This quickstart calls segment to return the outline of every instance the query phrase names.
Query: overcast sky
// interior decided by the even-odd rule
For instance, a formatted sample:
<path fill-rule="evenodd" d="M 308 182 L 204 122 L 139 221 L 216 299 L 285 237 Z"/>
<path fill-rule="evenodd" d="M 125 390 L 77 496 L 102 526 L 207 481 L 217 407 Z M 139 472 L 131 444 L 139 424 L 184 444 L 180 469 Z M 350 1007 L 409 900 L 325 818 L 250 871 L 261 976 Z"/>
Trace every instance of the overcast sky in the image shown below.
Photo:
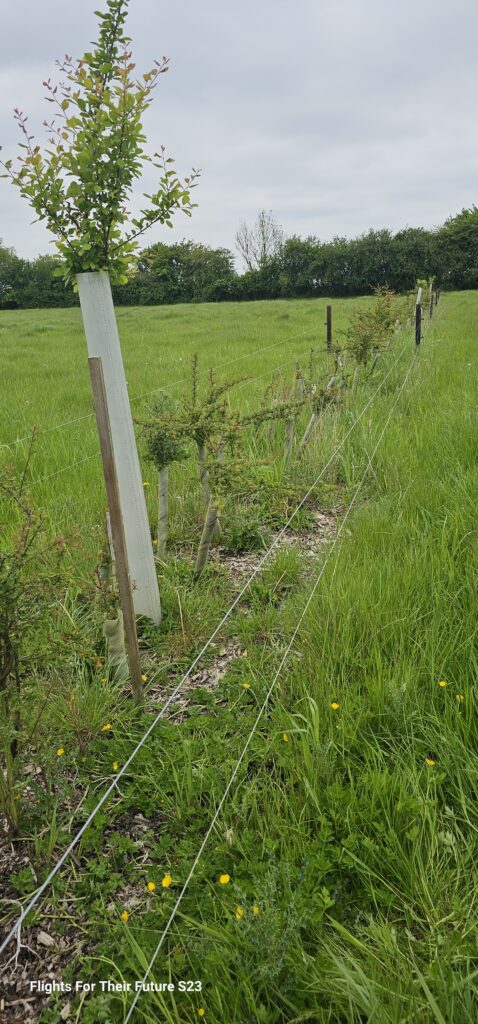
<path fill-rule="evenodd" d="M 199 205 L 191 219 L 177 215 L 174 229 L 153 228 L 144 241 L 191 239 L 233 249 L 235 231 L 241 219 L 252 222 L 260 208 L 271 209 L 287 235 L 353 236 L 371 227 L 435 226 L 463 207 L 478 202 L 478 67 L 477 63 L 478 7 L 475 0 L 398 0 L 184 0 L 131 0 L 128 33 L 133 39 L 133 55 L 141 72 L 164 54 L 171 58 L 171 70 L 161 78 L 145 122 L 151 153 L 164 143 L 181 177 L 194 166 L 203 170 L 195 198 Z M 43 98 L 42 80 L 55 74 L 54 61 L 66 52 L 79 57 L 96 37 L 97 21 L 93 12 L 103 1 L 16 0 L 3 8 L 0 53 L 0 140 L 3 158 L 14 155 L 19 132 L 11 114 L 15 105 L 30 115 L 29 128 L 43 140 L 42 120 L 52 112 Z M 0 179 L 0 238 L 25 258 L 53 250 L 44 226 L 31 224 L 34 214 L 8 181 Z M 146 191 L 155 184 L 152 178 L 143 179 Z"/>

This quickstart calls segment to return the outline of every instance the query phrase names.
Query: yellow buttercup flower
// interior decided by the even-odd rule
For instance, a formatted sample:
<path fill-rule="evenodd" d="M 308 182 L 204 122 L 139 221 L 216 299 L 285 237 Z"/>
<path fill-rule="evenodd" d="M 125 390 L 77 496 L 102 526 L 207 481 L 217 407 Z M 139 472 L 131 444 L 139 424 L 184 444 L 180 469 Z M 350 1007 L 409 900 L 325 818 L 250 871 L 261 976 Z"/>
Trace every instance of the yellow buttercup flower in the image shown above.
<path fill-rule="evenodd" d="M 230 879 L 230 875 L 226 873 L 220 875 L 219 880 L 220 884 L 225 885 L 229 883 Z"/>
<path fill-rule="evenodd" d="M 148 481 L 144 481 L 143 484 L 144 488 L 145 487 L 151 486 L 150 485 Z"/>
<path fill-rule="evenodd" d="M 148 676 L 146 674 L 142 674 L 141 677 L 142 681 L 145 682 L 148 680 Z"/>
<path fill-rule="evenodd" d="M 438 684 L 441 688 L 445 688 L 448 684 L 447 681 L 441 680 Z"/>
<path fill-rule="evenodd" d="M 101 731 L 109 731 L 112 727 L 111 723 L 106 723 L 101 727 Z"/>
<path fill-rule="evenodd" d="M 121 917 L 122 921 L 127 922 L 129 918 L 129 914 L 126 910 L 122 912 Z"/>
<path fill-rule="evenodd" d="M 463 694 L 456 694 L 456 700 L 460 702 L 463 702 L 464 700 L 465 699 Z"/>
<path fill-rule="evenodd" d="M 151 881 L 147 883 L 147 888 L 149 892 L 154 892 L 156 888 L 156 884 L 152 881 Z"/>
<path fill-rule="evenodd" d="M 198 1009 L 198 1014 L 200 1017 L 204 1017 L 206 1012 L 204 1008 L 203 1009 L 202 1007 Z"/>
<path fill-rule="evenodd" d="M 236 919 L 240 920 L 244 915 L 244 910 L 241 906 L 237 906 L 235 911 L 235 915 Z"/>
<path fill-rule="evenodd" d="M 245 682 L 242 684 L 244 689 L 249 689 L 251 685 L 249 682 Z"/>
<path fill-rule="evenodd" d="M 112 765 L 113 771 L 118 771 L 119 767 L 119 765 L 117 761 L 114 761 Z"/>
<path fill-rule="evenodd" d="M 173 880 L 171 874 L 167 873 L 163 878 L 161 883 L 163 888 L 169 888 L 172 883 Z"/>
<path fill-rule="evenodd" d="M 340 705 L 338 702 L 332 702 L 330 706 L 333 711 L 335 711 L 339 709 Z"/>
<path fill-rule="evenodd" d="M 430 766 L 430 767 L 435 765 L 436 764 L 435 760 L 432 759 L 427 757 L 425 760 L 427 765 Z"/>
<path fill-rule="evenodd" d="M 256 915 L 260 912 L 260 909 L 258 905 L 257 904 L 253 904 L 252 908 L 252 912 L 255 916 Z"/>
<path fill-rule="evenodd" d="M 241 656 L 243 657 L 247 657 L 248 656 L 248 652 L 247 649 L 243 651 Z"/>
<path fill-rule="evenodd" d="M 287 733 L 283 733 L 282 738 L 284 742 L 289 742 L 289 737 Z"/>
<path fill-rule="evenodd" d="M 57 757 L 61 757 L 64 753 L 64 748 L 59 747 L 56 751 L 56 753 Z"/>

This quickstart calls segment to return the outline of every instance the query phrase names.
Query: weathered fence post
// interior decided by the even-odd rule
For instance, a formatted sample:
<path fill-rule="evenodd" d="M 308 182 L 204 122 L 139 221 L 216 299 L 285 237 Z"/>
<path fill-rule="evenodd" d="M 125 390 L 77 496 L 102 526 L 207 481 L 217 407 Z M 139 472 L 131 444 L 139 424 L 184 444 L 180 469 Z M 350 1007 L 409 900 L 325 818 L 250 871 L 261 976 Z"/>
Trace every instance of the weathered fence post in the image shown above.
<path fill-rule="evenodd" d="M 418 288 L 416 305 L 415 324 L 415 340 L 416 346 L 419 346 L 421 342 L 421 302 L 422 288 Z"/>
<path fill-rule="evenodd" d="M 77 274 L 80 303 L 89 357 L 101 357 L 110 424 L 130 574 L 134 585 L 133 598 L 136 615 L 145 615 L 159 626 L 161 619 L 161 604 L 144 491 L 117 327 L 108 273 L 104 271 Z"/>
<path fill-rule="evenodd" d="M 91 356 L 88 360 L 100 445 L 109 511 L 110 526 L 114 550 L 116 575 L 124 626 L 125 639 L 133 699 L 140 701 L 142 694 L 142 681 L 131 584 L 128 566 L 127 550 L 121 510 L 119 489 L 111 430 L 109 412 L 101 358 Z"/>
<path fill-rule="evenodd" d="M 327 322 L 326 320 L 327 328 L 327 350 L 331 352 L 332 346 L 332 306 L 327 304 Z"/>

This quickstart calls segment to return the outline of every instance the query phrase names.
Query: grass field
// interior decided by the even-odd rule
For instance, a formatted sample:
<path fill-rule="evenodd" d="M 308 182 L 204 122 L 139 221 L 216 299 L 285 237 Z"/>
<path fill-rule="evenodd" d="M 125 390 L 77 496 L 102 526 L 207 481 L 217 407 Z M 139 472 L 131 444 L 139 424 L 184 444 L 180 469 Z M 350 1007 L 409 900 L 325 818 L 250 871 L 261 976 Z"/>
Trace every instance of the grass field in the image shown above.
<path fill-rule="evenodd" d="M 41 434 L 35 449 L 31 474 L 38 503 L 49 511 L 53 529 L 80 528 L 88 544 L 91 526 L 101 520 L 105 502 L 98 442 L 92 407 L 84 336 L 79 310 L 38 310 L 0 313 L 0 334 L 5 378 L 8 382 L 1 427 L 0 444 L 29 434 L 34 425 L 46 431 L 60 422 L 81 418 L 62 430 Z M 315 350 L 316 365 L 326 370 L 325 337 L 326 303 L 307 300 L 124 309 L 120 308 L 117 314 L 133 415 L 144 415 L 163 387 L 176 399 L 189 387 L 192 355 L 198 352 L 200 377 L 205 387 L 210 366 L 218 367 L 217 379 L 250 376 L 251 382 L 231 393 L 231 402 L 245 411 L 257 406 L 257 396 L 263 394 L 277 367 L 292 386 L 297 359 L 306 371 L 311 347 Z M 349 301 L 334 301 L 334 336 L 339 342 L 348 323 Z M 20 466 L 28 442 L 0 452 L 6 459 L 15 456 Z M 156 513 L 153 494 L 148 495 L 152 520 Z M 178 491 L 184 483 L 184 475 L 178 466 Z M 174 522 L 181 510 L 175 509 L 172 517 Z M 75 463 L 65 474 L 64 467 Z"/>
<path fill-rule="evenodd" d="M 411 330 L 401 332 L 369 380 L 325 416 L 301 464 L 284 460 L 281 427 L 250 437 L 252 497 L 231 494 L 224 530 L 237 559 L 215 558 L 195 584 L 190 559 L 200 528 L 197 488 L 191 464 L 173 470 L 172 557 L 158 566 L 164 610 L 163 629 L 143 628 L 140 645 L 147 679 L 145 705 L 137 709 L 104 669 L 101 620 L 85 599 L 101 536 L 105 501 L 98 458 L 81 462 L 97 449 L 92 419 L 39 436 L 31 468 L 31 488 L 52 529 L 67 537 L 66 577 L 51 613 L 51 657 L 26 680 L 21 706 L 25 740 L 20 756 L 26 775 L 18 784 L 20 835 L 2 851 L 5 927 L 42 880 L 127 757 L 244 582 L 238 553 L 252 566 L 328 461 L 329 466 L 279 546 L 202 659 L 202 674 L 188 682 L 187 703 L 177 700 L 140 751 L 24 929 L 22 938 L 42 958 L 20 951 L 27 977 L 53 977 L 97 984 L 92 993 L 57 994 L 27 1005 L 24 1019 L 56 1024 L 66 1019 L 87 1024 L 123 1022 L 185 883 L 186 887 L 148 981 L 201 982 L 202 990 L 142 993 L 130 1018 L 135 1024 L 205 1021 L 211 1024 L 467 1024 L 478 1018 L 477 895 L 478 770 L 476 717 L 478 537 L 476 524 L 477 460 L 478 293 L 443 294 L 417 357 Z M 201 368 L 231 362 L 217 373 L 264 375 L 231 394 L 231 402 L 252 406 L 280 364 L 291 381 L 296 358 L 306 365 L 310 347 L 321 348 L 318 365 L 328 368 L 324 344 L 325 300 L 118 311 L 131 397 L 186 377 L 191 353 L 200 352 Z M 91 412 L 84 343 L 78 311 L 1 313 L 2 357 L 8 380 L 1 442 Z M 12 964 L 1 973 L 7 980 L 7 1022 L 16 1020 L 13 1003 L 26 993 L 26 983 Z M 144 465 L 153 534 L 156 514 L 154 470 Z M 351 303 L 334 301 L 334 327 L 345 330 Z M 318 510 L 330 526 L 310 557 Z M 103 979 L 132 984 L 133 991 L 101 991 Z M 37 939 L 40 928 L 53 938 L 46 950 Z M 144 414 L 149 398 L 133 402 L 134 414 Z M 210 682 L 221 663 L 225 674 Z"/>

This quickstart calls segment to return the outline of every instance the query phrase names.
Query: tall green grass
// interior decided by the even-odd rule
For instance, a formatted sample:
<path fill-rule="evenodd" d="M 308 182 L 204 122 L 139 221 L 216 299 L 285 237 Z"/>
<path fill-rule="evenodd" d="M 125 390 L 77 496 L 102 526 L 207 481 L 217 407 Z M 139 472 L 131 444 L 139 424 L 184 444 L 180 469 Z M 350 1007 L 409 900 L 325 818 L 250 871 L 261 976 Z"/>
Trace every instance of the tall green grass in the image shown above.
<path fill-rule="evenodd" d="M 136 1024 L 193 1022 L 201 1009 L 213 1024 L 299 1024 L 467 1024 L 478 1017 L 477 900 L 478 769 L 476 700 L 477 656 L 477 560 L 476 497 L 478 482 L 476 399 L 477 367 L 477 295 L 444 295 L 377 452 L 367 464 L 415 352 L 410 333 L 402 358 L 327 470 L 328 485 L 339 485 L 339 519 L 365 473 L 363 486 L 309 608 L 152 972 L 153 980 L 201 979 L 202 993 L 142 994 L 133 1018 Z M 54 884 L 53 911 L 59 933 L 72 919 L 87 943 L 82 958 L 70 965 L 70 977 L 141 980 L 242 750 L 322 564 L 291 550 L 279 551 L 221 634 L 248 656 L 233 658 L 218 690 L 196 689 L 184 722 L 161 722 L 120 784 L 121 793 L 98 816 L 80 844 L 79 862 Z M 234 589 L 222 570 L 212 567 L 194 591 L 186 563 L 178 559 L 161 570 L 166 611 L 165 635 L 147 638 L 158 658 L 157 680 L 167 691 L 167 651 L 174 644 L 176 666 L 183 664 L 219 618 Z M 111 774 L 111 761 L 123 762 L 148 724 L 152 709 L 139 711 L 112 697 L 112 738 L 97 733 L 80 759 L 74 732 L 54 730 L 51 744 L 61 740 L 68 752 L 56 769 L 60 792 L 75 769 L 89 794 L 68 827 L 77 827 Z M 285 469 L 279 438 L 272 483 L 306 489 L 372 395 L 372 383 L 329 416 L 300 467 Z M 97 993 L 76 1005 L 80 1022 L 123 1021 L 133 995 Z M 56 1024 L 63 1003 L 53 996 L 41 1021 Z M 281 304 L 260 304 L 264 319 Z M 24 879 L 16 882 L 21 895 L 34 885 Z M 164 889 L 160 882 L 169 872 L 174 884 Z M 207 317 L 201 306 L 187 315 Z"/>

